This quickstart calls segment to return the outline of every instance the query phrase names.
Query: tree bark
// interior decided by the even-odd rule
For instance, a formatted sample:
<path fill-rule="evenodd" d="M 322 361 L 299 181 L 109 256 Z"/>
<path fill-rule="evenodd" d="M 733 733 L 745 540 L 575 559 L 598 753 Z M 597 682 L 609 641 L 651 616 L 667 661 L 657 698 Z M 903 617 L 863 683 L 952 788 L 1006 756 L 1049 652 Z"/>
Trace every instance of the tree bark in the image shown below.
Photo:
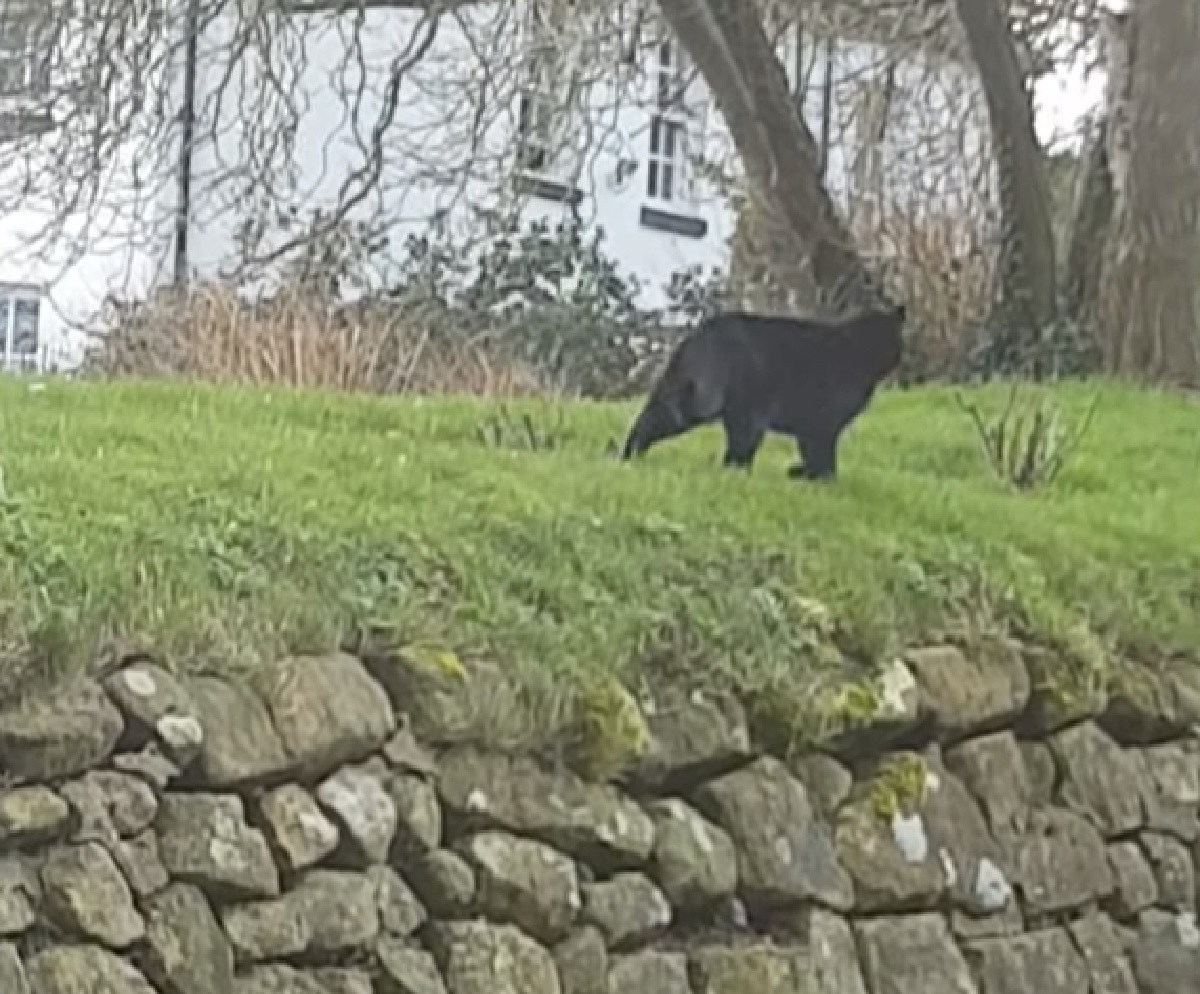
<path fill-rule="evenodd" d="M 1129 109 L 1128 171 L 1118 182 L 1118 223 L 1110 247 L 1103 312 L 1105 360 L 1111 373 L 1193 388 L 1200 385 L 1200 92 L 1200 0 L 1139 0 L 1133 10 L 1133 57 Z"/>
<path fill-rule="evenodd" d="M 955 0 L 956 9 L 981 79 L 988 108 L 998 168 L 1003 229 L 1000 300 L 1002 324 L 1026 333 L 1038 333 L 1053 321 L 1056 301 L 1055 251 L 1049 191 L 1042 154 L 1036 138 L 1032 106 L 1008 23 L 997 0 Z"/>
<path fill-rule="evenodd" d="M 815 139 L 797 112 L 788 90 L 786 76 L 765 33 L 757 5 L 745 0 L 658 0 L 661 11 L 703 77 L 733 139 L 764 216 L 774 220 L 774 236 L 786 235 L 792 244 L 792 258 L 773 259 L 782 283 L 800 288 L 806 284 L 800 260 L 807 259 L 823 305 L 835 311 L 877 305 L 881 299 L 854 247 L 853 240 L 819 176 L 819 153 Z"/>
<path fill-rule="evenodd" d="M 1110 232 L 1114 211 L 1114 183 L 1108 155 L 1110 118 L 1106 116 L 1100 123 L 1087 151 L 1082 183 L 1071 226 L 1064 282 L 1064 307 L 1066 316 L 1080 324 L 1087 323 L 1098 313 L 1101 292 L 1105 249 Z"/>

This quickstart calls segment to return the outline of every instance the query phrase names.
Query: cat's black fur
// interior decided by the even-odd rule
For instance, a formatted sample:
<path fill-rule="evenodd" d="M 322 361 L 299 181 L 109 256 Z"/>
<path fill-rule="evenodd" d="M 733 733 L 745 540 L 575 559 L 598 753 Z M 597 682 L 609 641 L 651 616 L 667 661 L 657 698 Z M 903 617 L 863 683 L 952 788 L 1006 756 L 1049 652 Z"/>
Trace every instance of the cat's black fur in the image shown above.
<path fill-rule="evenodd" d="M 902 357 L 905 310 L 902 305 L 886 311 L 870 312 L 834 323 L 737 313 L 722 314 L 706 321 L 676 348 L 629 434 L 621 458 L 638 457 L 656 443 L 708 423 L 722 421 L 726 437 L 725 466 L 749 468 L 768 430 L 795 438 L 802 461 L 789 469 L 789 477 L 805 479 L 832 479 L 837 473 L 837 444 L 842 431 L 867 407 L 879 383 L 897 367 Z"/>

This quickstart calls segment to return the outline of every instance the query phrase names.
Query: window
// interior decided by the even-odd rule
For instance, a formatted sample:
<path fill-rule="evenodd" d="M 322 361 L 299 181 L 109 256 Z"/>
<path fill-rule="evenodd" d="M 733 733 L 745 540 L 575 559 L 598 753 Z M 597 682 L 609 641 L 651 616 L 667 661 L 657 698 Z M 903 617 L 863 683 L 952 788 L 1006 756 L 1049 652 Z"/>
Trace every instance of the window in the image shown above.
<path fill-rule="evenodd" d="M 534 85 L 530 85 L 521 92 L 519 99 L 518 122 L 518 168 L 523 171 L 542 172 L 548 168 L 552 155 L 552 122 L 553 108 L 546 96 Z"/>
<path fill-rule="evenodd" d="M 556 96 L 562 89 L 555 86 L 554 76 L 561 75 L 563 58 L 559 48 L 559 39 L 540 2 L 530 4 L 526 30 L 529 48 L 528 62 L 525 68 L 525 78 L 519 94 L 517 135 L 518 139 L 517 168 L 523 172 L 541 173 L 550 171 L 554 161 L 560 103 Z"/>
<path fill-rule="evenodd" d="M 650 124 L 647 181 L 647 197 L 653 200 L 674 204 L 691 198 L 690 178 L 686 167 L 687 121 L 683 101 L 683 80 L 675 45 L 668 40 L 658 45 L 654 77 L 655 105 Z"/>
<path fill-rule="evenodd" d="M 36 43 L 36 26 L 33 6 L 12 0 L 0 3 L 0 97 L 34 96 L 36 90 L 47 85 L 46 63 Z"/>
<path fill-rule="evenodd" d="M 0 289 L 0 368 L 7 371 L 29 370 L 37 367 L 40 354 L 40 298 L 32 293 Z"/>

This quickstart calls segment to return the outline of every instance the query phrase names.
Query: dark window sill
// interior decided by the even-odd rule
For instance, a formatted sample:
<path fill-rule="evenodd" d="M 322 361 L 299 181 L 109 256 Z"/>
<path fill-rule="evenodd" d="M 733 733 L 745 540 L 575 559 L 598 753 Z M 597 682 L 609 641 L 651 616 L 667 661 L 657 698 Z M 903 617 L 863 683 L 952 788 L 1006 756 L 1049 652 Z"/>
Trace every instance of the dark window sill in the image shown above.
<path fill-rule="evenodd" d="M 656 208 L 643 206 L 640 213 L 640 222 L 643 227 L 695 239 L 702 239 L 708 234 L 708 224 L 704 219 L 692 216 L 678 214 Z"/>
<path fill-rule="evenodd" d="M 575 207 L 583 200 L 583 192 L 575 187 L 562 182 L 527 173 L 522 173 L 517 175 L 517 188 L 520 193 L 528 194 L 536 198 Z"/>

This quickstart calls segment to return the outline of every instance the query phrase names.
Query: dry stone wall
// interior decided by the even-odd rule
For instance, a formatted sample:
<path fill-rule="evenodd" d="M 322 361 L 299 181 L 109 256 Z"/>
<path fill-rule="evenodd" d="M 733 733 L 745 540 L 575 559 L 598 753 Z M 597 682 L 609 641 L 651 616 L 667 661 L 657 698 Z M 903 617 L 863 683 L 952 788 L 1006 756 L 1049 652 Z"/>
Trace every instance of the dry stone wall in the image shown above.
<path fill-rule="evenodd" d="M 1187 994 L 1200 991 L 1200 935 L 1195 922 L 1197 845 L 1200 838 L 1200 758 L 1182 685 L 1165 682 L 1140 698 L 1072 702 L 1036 692 L 1026 657 L 982 665 L 952 647 L 914 651 L 882 676 L 873 714 L 815 751 L 779 758 L 757 751 L 739 705 L 696 695 L 652 710 L 650 748 L 620 785 L 587 783 L 567 768 L 471 744 L 462 698 L 468 679 L 432 674 L 397 656 L 288 659 L 259 689 L 210 677 L 180 680 L 145 657 L 0 717 L 0 992 L 7 994 L 1087 994 Z"/>

